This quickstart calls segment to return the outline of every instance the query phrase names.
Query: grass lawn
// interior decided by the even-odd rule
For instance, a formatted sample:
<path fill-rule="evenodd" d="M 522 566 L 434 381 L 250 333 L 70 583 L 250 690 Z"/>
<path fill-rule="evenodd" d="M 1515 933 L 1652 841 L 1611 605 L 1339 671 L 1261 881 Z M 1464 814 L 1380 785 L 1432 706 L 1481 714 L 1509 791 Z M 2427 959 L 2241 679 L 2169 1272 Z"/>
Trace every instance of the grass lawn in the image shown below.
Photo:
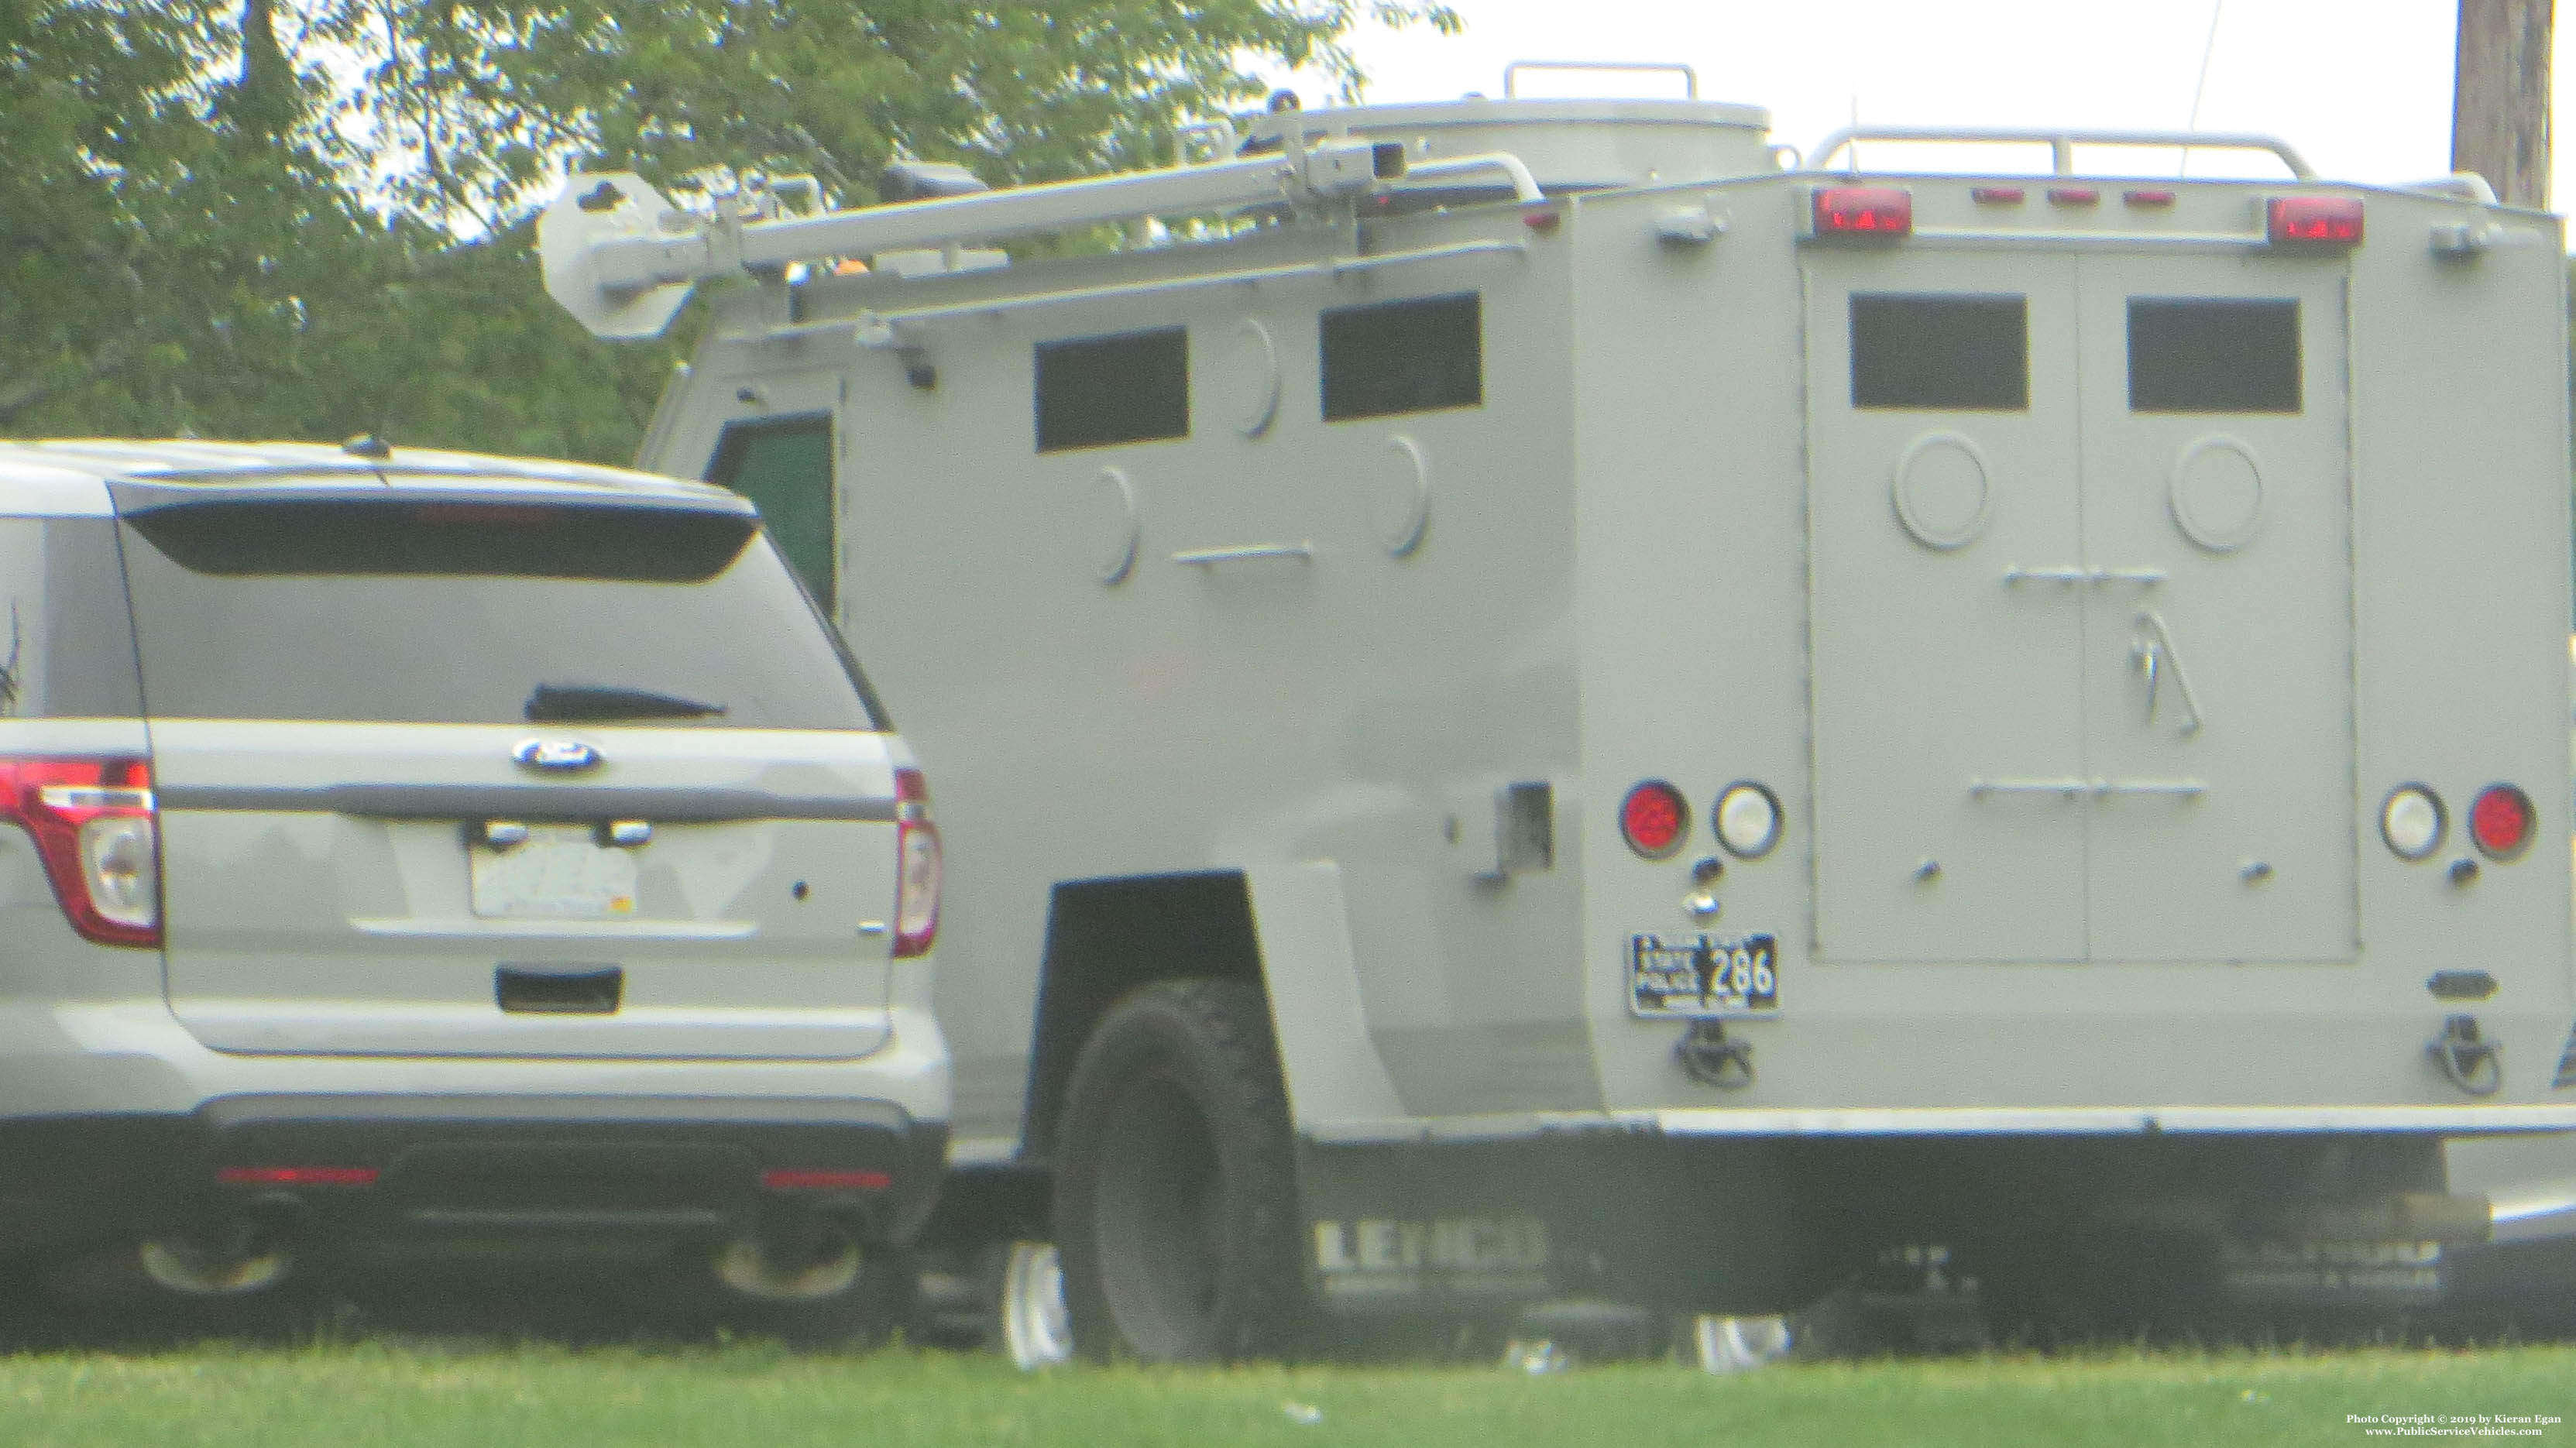
<path fill-rule="evenodd" d="M 2349 1415 L 2576 1415 L 2576 1347 L 2199 1354 L 2174 1353 L 1778 1366 L 1731 1379 L 1660 1366 L 1602 1366 L 1540 1377 L 1470 1368 L 1075 1370 L 1023 1377 L 993 1359 L 901 1352 L 862 1356 L 795 1355 L 756 1346 L 686 1351 L 455 1348 L 368 1344 L 282 1351 L 206 1347 L 159 1355 L 63 1354 L 0 1358 L 0 1443 L 15 1448 L 216 1445 L 442 1448 L 723 1445 L 729 1448 L 896 1444 L 1053 1445 L 1365 1444 L 1407 1448 L 1518 1443 L 1752 1445 L 2357 1444 L 2371 1440 Z M 2537 1442 L 2576 1446 L 2576 1426 L 2540 1426 Z"/>

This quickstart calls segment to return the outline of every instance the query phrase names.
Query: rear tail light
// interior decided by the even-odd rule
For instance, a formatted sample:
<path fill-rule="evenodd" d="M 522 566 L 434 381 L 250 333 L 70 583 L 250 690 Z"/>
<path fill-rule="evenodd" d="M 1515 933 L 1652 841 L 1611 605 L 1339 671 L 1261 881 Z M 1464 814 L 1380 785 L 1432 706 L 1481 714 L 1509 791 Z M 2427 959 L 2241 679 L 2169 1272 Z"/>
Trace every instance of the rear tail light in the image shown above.
<path fill-rule="evenodd" d="M 1910 191 L 1897 187 L 1836 186 L 1816 188 L 1812 194 L 1812 231 L 1818 239 L 1897 239 L 1911 233 L 1912 211 Z"/>
<path fill-rule="evenodd" d="M 1621 832 L 1631 849 L 1649 859 L 1666 858 L 1678 850 L 1688 831 L 1689 812 L 1686 800 L 1674 786 L 1657 779 L 1635 784 L 1623 799 L 1620 811 Z"/>
<path fill-rule="evenodd" d="M 925 778 L 918 769 L 901 768 L 896 771 L 898 893 L 893 954 L 895 958 L 915 957 L 928 953 L 936 936 L 942 862 L 939 835 L 929 816 L 929 797 Z"/>
<path fill-rule="evenodd" d="M 2363 238 L 2363 205 L 2359 198 L 2326 196 L 2297 196 L 2270 198 L 2266 207 L 2267 239 L 2274 245 L 2311 246 L 2346 246 L 2359 244 Z"/>
<path fill-rule="evenodd" d="M 2488 857 L 2500 861 L 2515 858 L 2527 848 L 2534 832 L 2535 810 L 2529 795 L 2511 784 L 2495 784 L 2484 789 L 2473 802 L 2469 820 L 2470 833 L 2478 849 Z"/>
<path fill-rule="evenodd" d="M 0 818 L 23 828 L 34 842 L 58 902 L 72 927 L 83 937 L 102 944 L 156 948 L 162 941 L 156 804 L 148 761 L 135 758 L 0 758 Z"/>

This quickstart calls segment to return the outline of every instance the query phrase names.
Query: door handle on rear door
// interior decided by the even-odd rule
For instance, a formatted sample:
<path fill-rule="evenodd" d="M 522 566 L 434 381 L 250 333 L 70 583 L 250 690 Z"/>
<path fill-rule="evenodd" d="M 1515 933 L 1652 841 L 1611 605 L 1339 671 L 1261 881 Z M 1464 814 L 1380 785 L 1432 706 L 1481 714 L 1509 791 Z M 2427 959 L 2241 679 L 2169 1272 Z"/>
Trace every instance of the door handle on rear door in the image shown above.
<path fill-rule="evenodd" d="M 2197 733 L 2205 720 L 2164 621 L 2153 611 L 2140 611 L 2134 625 L 2142 633 L 2132 641 L 2131 660 L 2144 677 L 2146 689 L 2145 718 L 2150 725 L 2154 722 L 2161 679 L 2169 672 L 2187 715 L 2179 730 L 2186 735 Z"/>

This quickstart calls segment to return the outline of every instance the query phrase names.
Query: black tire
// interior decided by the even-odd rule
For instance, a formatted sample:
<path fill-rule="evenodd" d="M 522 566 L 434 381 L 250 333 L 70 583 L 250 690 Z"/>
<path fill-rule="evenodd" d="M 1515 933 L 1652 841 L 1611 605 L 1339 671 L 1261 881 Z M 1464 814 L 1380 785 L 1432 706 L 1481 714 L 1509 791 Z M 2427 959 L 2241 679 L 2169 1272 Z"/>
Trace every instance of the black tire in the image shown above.
<path fill-rule="evenodd" d="M 1053 1219 L 1076 1350 L 1090 1359 L 1195 1362 L 1292 1355 L 1305 1343 L 1313 1311 L 1303 1263 L 1288 1109 L 1262 995 L 1244 982 L 1194 979 L 1149 983 L 1126 996 L 1103 1017 L 1077 1061 L 1056 1138 Z"/>

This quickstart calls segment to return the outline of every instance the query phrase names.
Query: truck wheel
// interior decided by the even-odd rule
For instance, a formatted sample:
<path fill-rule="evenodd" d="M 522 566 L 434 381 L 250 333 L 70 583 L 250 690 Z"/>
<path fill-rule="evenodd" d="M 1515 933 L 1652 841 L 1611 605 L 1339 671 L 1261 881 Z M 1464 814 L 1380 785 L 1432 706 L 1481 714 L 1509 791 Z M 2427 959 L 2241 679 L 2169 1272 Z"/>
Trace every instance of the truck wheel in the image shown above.
<path fill-rule="evenodd" d="M 1264 1001 L 1247 982 L 1203 980 L 1158 981 L 1131 992 L 1105 1015 L 1076 1062 L 1057 1136 L 1053 1217 L 1075 1346 L 1086 1358 L 1165 1362 L 1226 1360 L 1290 1352 L 1302 1337 L 1310 1309 L 1302 1261 L 1288 1113 Z"/>

